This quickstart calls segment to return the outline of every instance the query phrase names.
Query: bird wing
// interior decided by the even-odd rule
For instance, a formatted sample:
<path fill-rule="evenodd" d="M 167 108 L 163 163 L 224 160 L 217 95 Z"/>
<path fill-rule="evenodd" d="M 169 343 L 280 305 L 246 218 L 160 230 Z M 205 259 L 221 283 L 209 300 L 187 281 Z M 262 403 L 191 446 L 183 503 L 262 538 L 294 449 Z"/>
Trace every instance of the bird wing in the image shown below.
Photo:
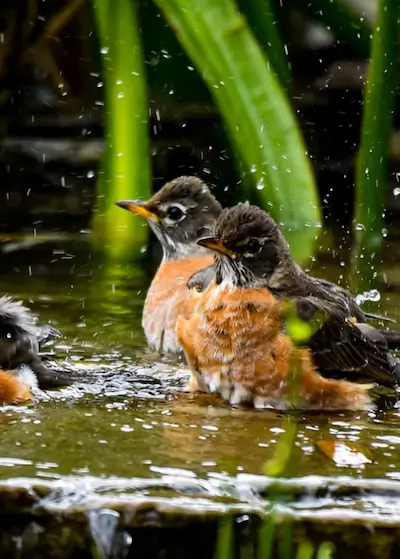
<path fill-rule="evenodd" d="M 214 263 L 212 265 L 205 267 L 191 275 L 189 279 L 186 284 L 189 289 L 195 289 L 199 292 L 203 292 L 210 284 L 215 278 Z"/>
<path fill-rule="evenodd" d="M 313 281 L 331 292 L 345 298 L 349 305 L 351 310 L 352 315 L 356 317 L 360 321 L 364 322 L 366 320 L 376 320 L 395 323 L 396 321 L 389 317 L 379 314 L 361 310 L 361 309 L 357 303 L 355 298 L 349 291 L 342 287 L 326 280 L 319 278 L 313 278 Z"/>
<path fill-rule="evenodd" d="M 387 386 L 392 386 L 396 384 L 396 360 L 389 354 L 386 340 L 383 334 L 372 326 L 358 323 L 356 318 L 352 316 L 350 307 L 346 299 L 339 296 L 330 300 L 313 296 L 293 297 L 296 304 L 299 318 L 306 321 L 313 321 L 313 333 L 306 343 L 312 352 L 314 361 L 320 372 L 325 376 L 343 377 L 354 380 L 360 377 L 374 381 Z"/>

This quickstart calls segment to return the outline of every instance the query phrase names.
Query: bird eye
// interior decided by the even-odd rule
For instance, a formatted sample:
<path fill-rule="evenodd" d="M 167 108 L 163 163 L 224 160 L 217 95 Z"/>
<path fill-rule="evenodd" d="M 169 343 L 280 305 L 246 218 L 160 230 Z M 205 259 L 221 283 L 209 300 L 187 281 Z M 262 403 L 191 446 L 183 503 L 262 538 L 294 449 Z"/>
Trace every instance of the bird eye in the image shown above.
<path fill-rule="evenodd" d="M 261 244 L 257 239 L 253 238 L 251 239 L 250 239 L 246 246 L 246 253 L 248 253 L 252 255 L 254 255 L 260 252 L 262 248 Z"/>
<path fill-rule="evenodd" d="M 170 206 L 170 207 L 167 212 L 167 218 L 175 222 L 181 221 L 185 215 L 181 208 L 177 206 Z"/>

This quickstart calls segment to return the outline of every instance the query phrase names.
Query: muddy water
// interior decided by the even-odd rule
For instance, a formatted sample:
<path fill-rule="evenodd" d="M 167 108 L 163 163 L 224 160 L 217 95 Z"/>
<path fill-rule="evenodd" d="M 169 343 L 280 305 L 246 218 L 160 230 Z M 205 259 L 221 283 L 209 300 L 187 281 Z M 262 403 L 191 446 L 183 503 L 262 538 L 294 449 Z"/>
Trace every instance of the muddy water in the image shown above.
<path fill-rule="evenodd" d="M 283 416 L 275 412 L 232 409 L 215 397 L 187 395 L 181 391 L 188 374 L 186 368 L 175 360 L 160 359 L 146 348 L 140 324 L 143 300 L 150 277 L 146 261 L 142 259 L 128 265 L 108 266 L 93 257 L 88 242 L 62 241 L 2 254 L 0 268 L 0 291 L 23 299 L 44 322 L 50 322 L 62 331 L 64 337 L 46 349 L 55 367 L 66 368 L 85 377 L 72 387 L 51 393 L 38 393 L 33 405 L 0 409 L 0 479 L 23 477 L 57 480 L 67 476 L 114 476 L 158 479 L 166 475 L 187 478 L 221 479 L 243 473 L 258 474 L 267 459 L 271 457 L 282 430 Z M 400 479 L 400 411 L 394 407 L 367 413 L 345 414 L 304 414 L 300 417 L 297 443 L 300 449 L 298 476 L 310 474 L 328 476 L 347 475 L 360 478 Z M 315 442 L 324 439 L 345 440 L 358 444 L 369 453 L 371 460 L 337 465 L 316 449 Z M 400 294 L 397 289 L 396 248 L 387 251 L 386 278 L 392 283 L 387 292 L 377 283 L 382 298 L 371 306 L 377 312 L 388 312 L 393 318 L 400 318 Z M 313 265 L 313 272 L 336 280 L 343 272 L 340 258 L 325 254 Z"/>

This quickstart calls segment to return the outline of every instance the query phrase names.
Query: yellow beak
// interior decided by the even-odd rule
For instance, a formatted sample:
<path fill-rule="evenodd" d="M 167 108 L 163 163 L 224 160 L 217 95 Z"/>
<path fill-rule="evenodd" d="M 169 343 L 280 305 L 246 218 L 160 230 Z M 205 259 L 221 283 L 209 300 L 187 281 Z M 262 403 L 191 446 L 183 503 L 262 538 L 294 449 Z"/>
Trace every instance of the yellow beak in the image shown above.
<path fill-rule="evenodd" d="M 197 241 L 197 245 L 198 244 L 211 250 L 230 257 L 235 259 L 236 253 L 224 245 L 222 241 L 214 237 L 203 237 Z"/>
<path fill-rule="evenodd" d="M 137 200 L 122 200 L 116 202 L 116 205 L 131 212 L 144 218 L 147 220 L 159 221 L 158 215 L 153 211 L 148 208 L 148 203 Z"/>

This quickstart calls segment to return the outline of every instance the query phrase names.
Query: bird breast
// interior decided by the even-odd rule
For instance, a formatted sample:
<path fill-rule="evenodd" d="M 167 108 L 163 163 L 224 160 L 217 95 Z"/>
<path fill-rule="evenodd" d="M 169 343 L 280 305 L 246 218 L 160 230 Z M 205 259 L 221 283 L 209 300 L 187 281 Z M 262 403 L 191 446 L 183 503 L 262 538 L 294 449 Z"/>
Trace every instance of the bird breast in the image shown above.
<path fill-rule="evenodd" d="M 177 352 L 181 349 L 176 336 L 176 323 L 178 315 L 189 316 L 194 303 L 193 294 L 186 286 L 188 279 L 196 272 L 212 264 L 213 260 L 212 254 L 204 256 L 174 260 L 166 260 L 162 262 L 152 282 L 146 297 L 143 311 L 142 324 L 148 344 L 152 348 L 160 352 Z"/>

